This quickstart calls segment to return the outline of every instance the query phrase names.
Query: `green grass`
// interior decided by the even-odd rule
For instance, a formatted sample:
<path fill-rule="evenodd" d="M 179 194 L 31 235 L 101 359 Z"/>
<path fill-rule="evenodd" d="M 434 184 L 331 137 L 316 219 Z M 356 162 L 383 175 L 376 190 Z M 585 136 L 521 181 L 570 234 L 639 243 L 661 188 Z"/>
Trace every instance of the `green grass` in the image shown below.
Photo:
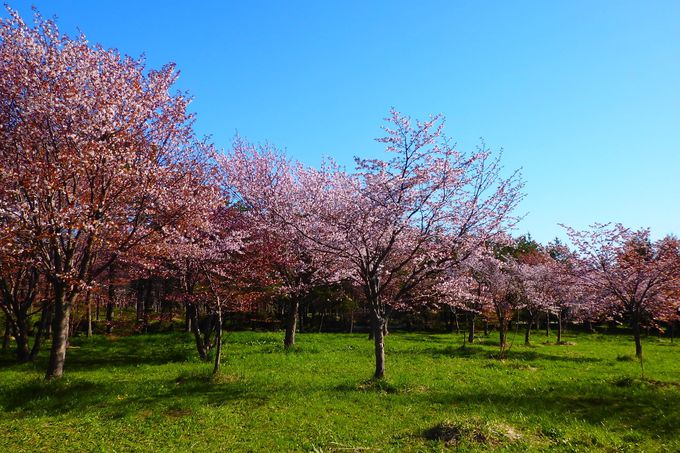
<path fill-rule="evenodd" d="M 356 449 L 417 451 L 456 448 L 460 450 L 680 451 L 680 345 L 654 338 L 645 340 L 646 364 L 642 378 L 638 361 L 627 360 L 635 346 L 626 335 L 566 335 L 570 345 L 540 344 L 546 337 L 535 333 L 535 346 L 518 345 L 519 334 L 505 361 L 499 361 L 494 336 L 461 350 L 462 336 L 394 333 L 387 337 L 387 379 L 378 383 L 369 379 L 373 368 L 372 345 L 363 335 L 329 334 L 303 334 L 298 336 L 298 351 L 285 353 L 281 346 L 281 334 L 241 332 L 227 334 L 221 376 L 211 378 L 211 365 L 197 361 L 191 338 L 182 334 L 158 334 L 145 336 L 76 338 L 68 352 L 66 376 L 57 382 L 43 382 L 44 358 L 34 364 L 12 365 L 10 356 L 3 356 L 0 365 L 0 451 L 183 451 L 252 450 L 340 451 Z"/>

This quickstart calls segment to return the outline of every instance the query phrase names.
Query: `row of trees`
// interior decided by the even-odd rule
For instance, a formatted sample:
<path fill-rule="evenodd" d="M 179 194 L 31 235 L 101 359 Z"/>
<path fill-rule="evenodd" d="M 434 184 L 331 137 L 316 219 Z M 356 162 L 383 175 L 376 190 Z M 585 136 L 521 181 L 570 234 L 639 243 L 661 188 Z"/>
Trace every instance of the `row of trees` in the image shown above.
<path fill-rule="evenodd" d="M 186 94 L 170 92 L 178 74 L 172 65 L 149 71 L 143 62 L 60 33 L 53 21 L 36 16 L 36 26 L 30 27 L 12 10 L 0 26 L 0 303 L 15 338 L 19 360 L 31 360 L 38 353 L 44 330 L 52 331 L 47 379 L 63 375 L 72 309 L 77 302 L 100 296 L 107 300 L 107 319 L 112 320 L 116 287 L 123 281 L 148 282 L 139 288 L 139 299 L 149 298 L 137 316 L 144 320 L 152 299 L 153 281 L 164 282 L 165 303 L 182 305 L 200 357 L 206 360 L 214 348 L 215 372 L 219 367 L 224 311 L 241 311 L 272 300 L 286 303 L 285 347 L 293 346 L 300 301 L 322 287 L 359 303 L 369 314 L 375 349 L 375 378 L 385 374 L 384 334 L 394 312 L 450 307 L 497 321 L 503 349 L 509 320 L 519 311 L 528 315 L 529 330 L 539 313 L 551 312 L 562 318 L 599 319 L 626 316 L 635 332 L 637 352 L 641 356 L 640 327 L 645 324 L 670 320 L 678 316 L 679 242 L 670 237 L 652 243 L 647 230 L 632 232 L 620 226 L 598 225 L 586 233 L 568 229 L 575 251 L 557 242 L 543 247 L 529 240 L 514 240 L 507 234 L 520 219 L 514 212 L 523 197 L 521 174 L 502 170 L 501 156 L 482 145 L 472 153 L 459 151 L 444 133 L 444 117 L 436 116 L 416 122 L 392 109 L 384 127 L 385 159 L 357 159 L 354 171 L 348 171 L 329 160 L 317 169 L 293 161 L 272 145 L 255 145 L 238 136 L 227 153 L 216 152 L 210 143 L 195 137 Z M 40 317 L 33 346 L 28 345 L 33 317 Z"/>

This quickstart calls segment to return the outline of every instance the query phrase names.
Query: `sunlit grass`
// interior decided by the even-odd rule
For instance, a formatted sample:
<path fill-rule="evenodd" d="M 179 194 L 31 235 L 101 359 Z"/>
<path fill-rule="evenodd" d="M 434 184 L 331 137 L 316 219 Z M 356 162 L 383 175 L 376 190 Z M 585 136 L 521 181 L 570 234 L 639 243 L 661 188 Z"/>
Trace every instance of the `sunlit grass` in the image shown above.
<path fill-rule="evenodd" d="M 12 365 L 10 356 L 3 357 L 0 373 L 0 451 L 119 451 L 312 450 L 335 451 L 350 449 L 399 450 L 440 450 L 445 447 L 474 450 L 508 449 L 518 451 L 530 449 L 660 451 L 680 450 L 680 345 L 656 338 L 645 339 L 644 376 L 637 361 L 621 360 L 635 350 L 631 339 L 624 335 L 566 335 L 571 345 L 544 344 L 545 336 L 535 333 L 532 346 L 524 346 L 519 334 L 504 361 L 498 360 L 497 337 L 480 338 L 478 343 L 461 348 L 462 334 L 393 333 L 387 337 L 387 380 L 372 382 L 372 345 L 363 334 L 299 334 L 297 351 L 283 352 L 280 333 L 239 332 L 227 334 L 221 375 L 212 377 L 210 364 L 198 362 L 190 337 L 183 334 L 159 334 L 111 338 L 75 338 L 68 353 L 66 378 L 55 382 L 43 382 L 44 359 L 28 365 Z"/>

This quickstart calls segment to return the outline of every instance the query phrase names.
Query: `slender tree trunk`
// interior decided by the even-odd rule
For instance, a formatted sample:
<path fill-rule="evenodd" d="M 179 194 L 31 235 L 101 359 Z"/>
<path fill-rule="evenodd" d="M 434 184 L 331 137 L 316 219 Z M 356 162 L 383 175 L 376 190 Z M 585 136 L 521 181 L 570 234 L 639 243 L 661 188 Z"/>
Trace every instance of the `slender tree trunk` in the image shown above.
<path fill-rule="evenodd" d="M 669 323 L 669 331 L 671 343 L 673 343 L 674 339 L 674 329 L 675 321 L 673 320 L 672 319 Z"/>
<path fill-rule="evenodd" d="M 189 303 L 185 303 L 185 332 L 190 333 L 188 332 L 192 332 L 192 322 L 191 311 L 191 307 Z"/>
<path fill-rule="evenodd" d="M 504 319 L 499 322 L 499 346 L 504 350 L 507 345 L 507 325 Z"/>
<path fill-rule="evenodd" d="M 383 332 L 385 320 L 374 313 L 372 321 L 372 327 L 375 352 L 375 368 L 374 379 L 382 379 L 385 374 L 385 363 L 384 340 Z"/>
<path fill-rule="evenodd" d="M 68 300 L 66 299 L 65 288 L 59 283 L 55 289 L 55 296 L 54 309 L 52 323 L 52 342 L 46 375 L 46 379 L 60 378 L 63 376 L 65 359 L 68 340 L 68 335 L 71 307 L 72 302 L 75 298 L 75 294 L 71 295 Z"/>
<path fill-rule="evenodd" d="M 475 322 L 476 316 L 473 312 L 468 312 L 468 343 L 472 344 L 474 342 L 475 330 Z"/>
<path fill-rule="evenodd" d="M 208 360 L 208 353 L 207 348 L 202 336 L 198 320 L 198 312 L 197 308 L 194 304 L 190 303 L 187 305 L 189 313 L 190 319 L 190 323 L 195 340 L 198 353 L 201 360 L 206 361 Z"/>
<path fill-rule="evenodd" d="M 98 297 L 97 299 L 95 309 L 95 320 L 98 321 L 100 320 L 100 301 Z"/>
<path fill-rule="evenodd" d="M 487 337 L 489 336 L 489 323 L 487 319 L 485 317 L 483 321 L 484 336 Z"/>
<path fill-rule="evenodd" d="M 91 300 L 90 293 L 89 290 L 86 296 L 87 308 L 87 332 L 86 336 L 89 338 L 93 335 L 92 316 L 92 305 Z"/>
<path fill-rule="evenodd" d="M 563 331 L 562 326 L 562 312 L 560 309 L 557 314 L 558 320 L 557 342 L 559 345 L 562 341 L 562 335 Z"/>
<path fill-rule="evenodd" d="M 147 282 L 143 310 L 143 330 L 146 334 L 148 332 L 150 323 L 150 317 L 153 310 L 154 294 L 154 281 L 150 279 Z"/>
<path fill-rule="evenodd" d="M 216 349 L 214 363 L 213 374 L 217 374 L 219 372 L 221 359 L 222 341 L 222 316 L 221 305 L 218 300 L 217 307 L 217 315 L 216 338 Z"/>
<path fill-rule="evenodd" d="M 636 356 L 639 360 L 642 358 L 642 350 L 641 337 L 639 317 L 639 313 L 634 313 L 633 318 L 633 329 L 636 351 Z"/>
<path fill-rule="evenodd" d="M 295 345 L 296 326 L 298 317 L 299 300 L 294 297 L 288 302 L 288 310 L 286 314 L 285 336 L 284 341 L 284 348 L 288 350 Z"/>
<path fill-rule="evenodd" d="M 43 336 L 49 322 L 49 307 L 47 303 L 44 303 L 42 309 L 41 314 L 41 318 L 34 339 L 34 343 L 30 353 L 29 360 L 33 360 L 38 354 L 40 350 L 42 344 Z"/>
<path fill-rule="evenodd" d="M 550 312 L 548 311 L 546 311 L 545 316 L 546 314 L 545 321 L 546 337 L 550 337 Z"/>
<path fill-rule="evenodd" d="M 2 351 L 5 352 L 7 351 L 9 346 L 11 333 L 11 326 L 8 318 L 6 316 L 5 320 L 5 324 L 3 340 Z"/>
<path fill-rule="evenodd" d="M 144 291 L 146 287 L 146 280 L 138 280 L 137 283 L 136 311 L 136 319 L 137 323 L 142 323 L 144 319 Z"/>
<path fill-rule="evenodd" d="M 109 269 L 109 279 L 106 309 L 106 333 L 111 334 L 113 329 L 114 313 L 115 285 L 113 285 L 114 271 L 114 267 L 112 265 Z"/>
<path fill-rule="evenodd" d="M 453 311 L 454 321 L 456 330 L 456 334 L 459 334 L 460 332 L 460 326 L 458 317 L 458 313 L 456 308 L 454 308 Z"/>
<path fill-rule="evenodd" d="M 588 333 L 593 333 L 594 331 L 593 324 L 592 326 L 592 321 L 591 319 L 587 319 L 586 324 L 586 328 Z"/>
<path fill-rule="evenodd" d="M 111 334 L 113 329 L 114 313 L 114 306 L 113 302 L 109 301 L 108 300 L 106 307 L 106 332 L 107 334 Z"/>
<path fill-rule="evenodd" d="M 351 334 L 353 333 L 354 323 L 354 310 L 352 310 L 351 313 L 350 322 L 350 326 L 349 333 Z"/>
<path fill-rule="evenodd" d="M 30 357 L 28 334 L 28 321 L 26 313 L 17 313 L 16 321 L 15 338 L 17 346 L 17 359 L 19 363 L 23 363 L 29 361 Z"/>
<path fill-rule="evenodd" d="M 533 324 L 534 320 L 534 318 L 530 313 L 527 323 L 525 331 L 525 345 L 529 345 L 530 343 L 531 328 Z"/>

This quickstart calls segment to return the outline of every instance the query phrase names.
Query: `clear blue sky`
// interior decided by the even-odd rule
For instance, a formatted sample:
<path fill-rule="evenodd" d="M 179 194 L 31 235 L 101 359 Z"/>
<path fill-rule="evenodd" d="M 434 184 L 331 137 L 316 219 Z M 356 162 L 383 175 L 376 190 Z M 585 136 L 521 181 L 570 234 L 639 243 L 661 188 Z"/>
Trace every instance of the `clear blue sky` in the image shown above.
<path fill-rule="evenodd" d="M 444 1 L 440 2 L 370 1 L 192 1 L 38 1 L 9 3 L 28 18 L 32 2 L 46 16 L 57 15 L 61 29 L 71 34 L 79 27 L 90 40 L 135 56 L 145 53 L 152 68 L 174 60 L 182 72 L 179 88 L 191 91 L 199 132 L 212 135 L 217 146 L 225 148 L 236 131 L 254 140 L 270 140 L 307 164 L 317 164 L 322 153 L 350 166 L 352 156 L 378 154 L 380 147 L 371 140 L 380 135 L 379 124 L 390 106 L 417 117 L 442 111 L 448 118 L 448 134 L 456 138 L 461 149 L 471 149 L 482 136 L 492 147 L 504 147 L 507 168 L 524 167 L 527 197 L 521 209 L 529 213 L 519 232 L 529 232 L 542 242 L 561 234 L 560 222 L 583 227 L 595 221 L 618 221 L 633 227 L 650 226 L 655 237 L 680 230 L 680 1 Z"/>

